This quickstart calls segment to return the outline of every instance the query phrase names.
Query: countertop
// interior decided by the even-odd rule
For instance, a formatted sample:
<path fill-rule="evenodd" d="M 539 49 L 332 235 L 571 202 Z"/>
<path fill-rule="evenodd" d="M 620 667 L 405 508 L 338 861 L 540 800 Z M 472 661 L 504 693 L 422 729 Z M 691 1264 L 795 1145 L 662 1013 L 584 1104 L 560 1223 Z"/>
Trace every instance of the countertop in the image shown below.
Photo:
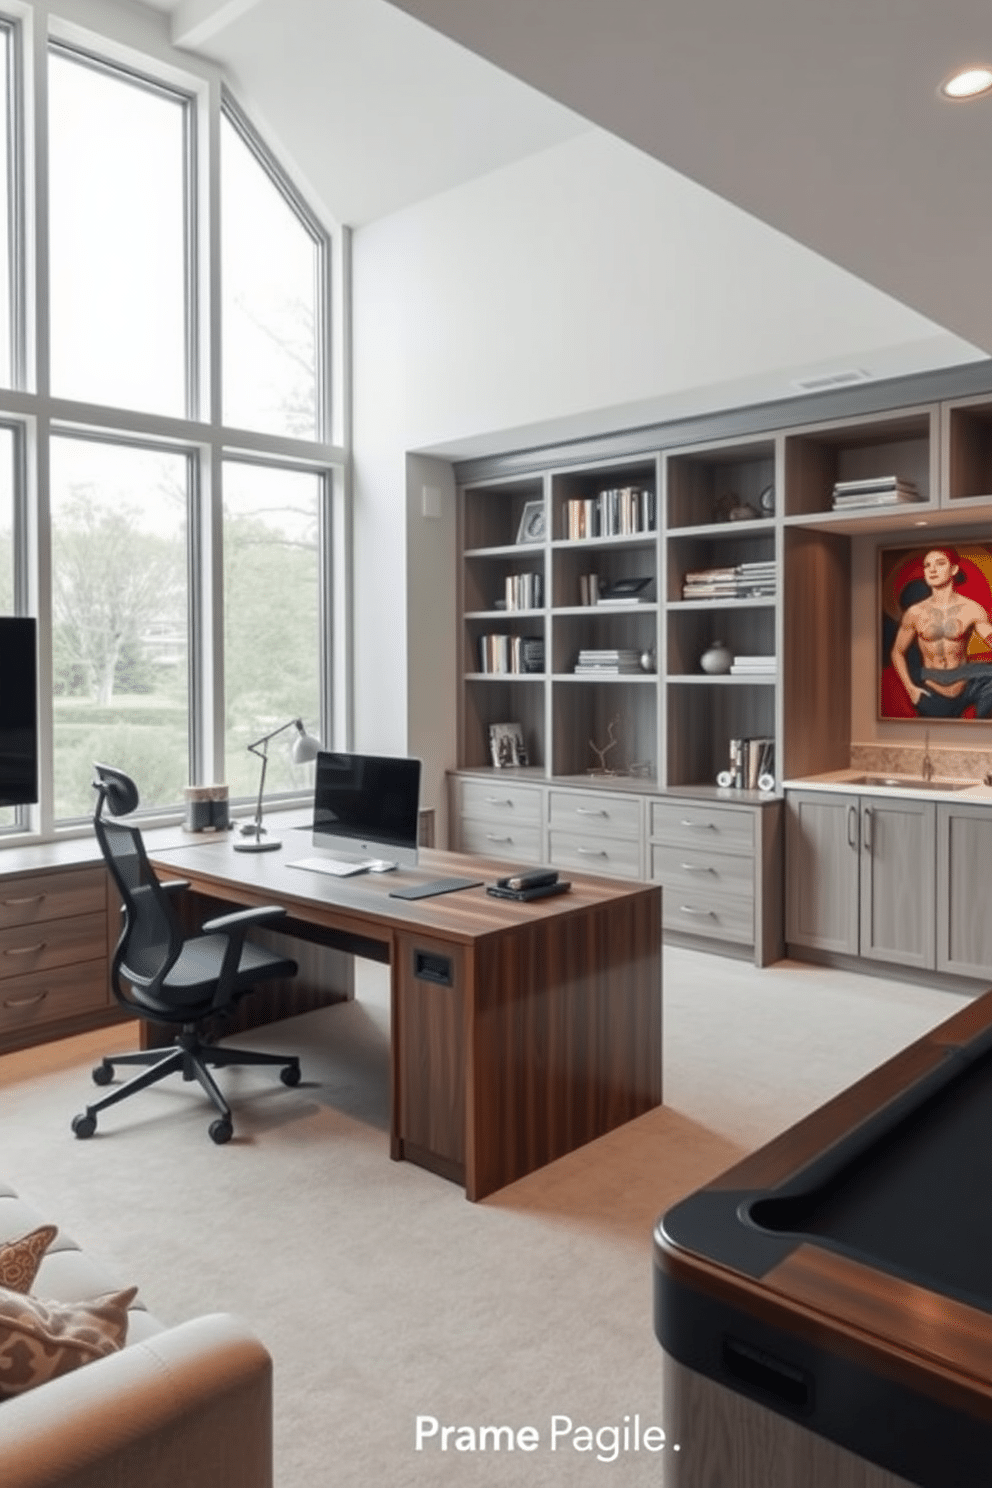
<path fill-rule="evenodd" d="M 808 777 L 790 779 L 783 782 L 783 789 L 832 791 L 845 790 L 853 794 L 916 799 L 927 799 L 992 805 L 992 786 L 987 786 L 979 780 L 965 780 L 940 776 L 933 783 L 906 775 L 866 770 L 862 768 L 848 768 Z M 876 780 L 897 780 L 899 785 L 883 785 L 866 783 L 866 777 Z"/>

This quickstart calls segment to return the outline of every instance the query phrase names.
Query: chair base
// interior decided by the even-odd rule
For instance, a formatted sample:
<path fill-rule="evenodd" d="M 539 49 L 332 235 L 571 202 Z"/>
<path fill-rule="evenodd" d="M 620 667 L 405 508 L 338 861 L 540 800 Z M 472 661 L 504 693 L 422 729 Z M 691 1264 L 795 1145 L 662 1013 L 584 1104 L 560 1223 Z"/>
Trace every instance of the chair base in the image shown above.
<path fill-rule="evenodd" d="M 74 1118 L 71 1128 L 78 1138 L 88 1138 L 96 1131 L 97 1113 L 178 1072 L 184 1080 L 197 1080 L 220 1115 L 209 1127 L 210 1137 L 219 1144 L 229 1140 L 233 1132 L 231 1109 L 211 1074 L 210 1069 L 237 1065 L 280 1066 L 280 1079 L 288 1086 L 298 1085 L 301 1075 L 299 1058 L 256 1051 L 240 1050 L 204 1042 L 192 1027 L 183 1029 L 169 1046 L 108 1056 L 92 1071 L 95 1084 L 104 1085 L 111 1083 L 116 1065 L 141 1066 L 141 1071 L 114 1090 L 87 1106 L 84 1112 Z"/>

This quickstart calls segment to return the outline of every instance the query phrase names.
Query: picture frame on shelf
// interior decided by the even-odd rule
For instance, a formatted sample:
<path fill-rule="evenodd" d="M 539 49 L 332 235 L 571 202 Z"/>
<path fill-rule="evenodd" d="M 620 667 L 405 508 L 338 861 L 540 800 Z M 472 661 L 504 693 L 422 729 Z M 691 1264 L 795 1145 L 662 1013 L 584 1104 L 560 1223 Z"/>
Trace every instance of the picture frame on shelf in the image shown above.
<path fill-rule="evenodd" d="M 543 499 L 527 500 L 522 511 L 515 541 L 518 545 L 523 544 L 543 542 L 546 536 L 546 507 Z"/>
<path fill-rule="evenodd" d="M 988 721 L 992 716 L 992 543 L 937 543 L 879 550 L 878 615 L 879 635 L 878 718 L 885 721 Z"/>
<path fill-rule="evenodd" d="M 489 725 L 489 740 L 492 763 L 495 768 L 509 768 L 525 766 L 530 762 L 524 744 L 522 726 L 517 722 L 494 723 Z"/>

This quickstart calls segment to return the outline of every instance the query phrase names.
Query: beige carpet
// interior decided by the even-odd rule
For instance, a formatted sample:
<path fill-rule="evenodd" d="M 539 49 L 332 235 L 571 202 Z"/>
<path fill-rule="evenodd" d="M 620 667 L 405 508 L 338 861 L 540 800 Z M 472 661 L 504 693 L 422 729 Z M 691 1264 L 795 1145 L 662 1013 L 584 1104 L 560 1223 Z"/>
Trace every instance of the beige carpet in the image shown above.
<path fill-rule="evenodd" d="M 293 1092 L 262 1072 L 238 1071 L 221 1076 L 236 1105 L 236 1139 L 220 1149 L 206 1135 L 210 1114 L 196 1087 L 174 1082 L 107 1113 L 94 1140 L 77 1142 L 68 1123 L 90 1096 L 89 1067 L 108 1047 L 107 1035 L 87 1036 L 0 1059 L 4 1179 L 141 1290 L 151 1310 L 171 1322 L 221 1308 L 249 1319 L 275 1356 L 277 1488 L 356 1488 L 360 1485 L 660 1485 L 662 1456 L 628 1451 L 608 1466 L 574 1445 L 579 1427 L 623 1426 L 625 1416 L 661 1427 L 661 1355 L 652 1333 L 652 1223 L 666 1207 L 955 1010 L 964 999 L 942 992 L 787 963 L 762 972 L 743 964 L 671 948 L 665 954 L 665 1106 L 476 1206 L 440 1178 L 388 1159 L 388 1003 L 378 967 L 368 969 L 359 1001 L 264 1029 L 240 1041 L 301 1052 L 305 1082 Z M 538 1449 L 480 1453 L 414 1445 L 418 1415 L 448 1426 L 535 1426 Z M 553 1416 L 570 1418 L 577 1433 L 550 1447 Z"/>

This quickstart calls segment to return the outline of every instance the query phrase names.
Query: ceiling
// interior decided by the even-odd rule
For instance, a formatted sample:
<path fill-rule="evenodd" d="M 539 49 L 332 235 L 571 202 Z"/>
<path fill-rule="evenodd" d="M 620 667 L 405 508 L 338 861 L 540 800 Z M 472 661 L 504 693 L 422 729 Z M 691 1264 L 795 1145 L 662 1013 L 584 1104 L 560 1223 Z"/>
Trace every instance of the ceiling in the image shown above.
<path fill-rule="evenodd" d="M 150 0 L 155 8 L 171 13 L 172 40 L 219 61 L 269 139 L 281 145 L 299 167 L 316 198 L 335 221 L 357 227 L 587 131 L 590 123 L 382 0 Z"/>
<path fill-rule="evenodd" d="M 992 9 L 987 0 L 716 0 L 540 0 L 395 0 L 401 7 L 571 108 L 982 348 L 992 352 L 992 298 L 988 286 L 992 255 L 992 198 L 987 187 L 992 139 L 992 95 L 967 103 L 950 103 L 936 95 L 940 82 L 961 65 L 992 60 Z"/>
<path fill-rule="evenodd" d="M 992 202 L 986 184 L 992 137 L 992 98 L 954 105 L 937 97 L 937 85 L 955 66 L 992 57 L 992 7 L 984 0 L 718 0 L 484 0 L 150 0 L 169 15 L 173 41 L 219 60 L 268 133 L 299 165 L 308 186 L 334 219 L 359 226 L 599 125 L 986 351 L 992 353 Z"/>

